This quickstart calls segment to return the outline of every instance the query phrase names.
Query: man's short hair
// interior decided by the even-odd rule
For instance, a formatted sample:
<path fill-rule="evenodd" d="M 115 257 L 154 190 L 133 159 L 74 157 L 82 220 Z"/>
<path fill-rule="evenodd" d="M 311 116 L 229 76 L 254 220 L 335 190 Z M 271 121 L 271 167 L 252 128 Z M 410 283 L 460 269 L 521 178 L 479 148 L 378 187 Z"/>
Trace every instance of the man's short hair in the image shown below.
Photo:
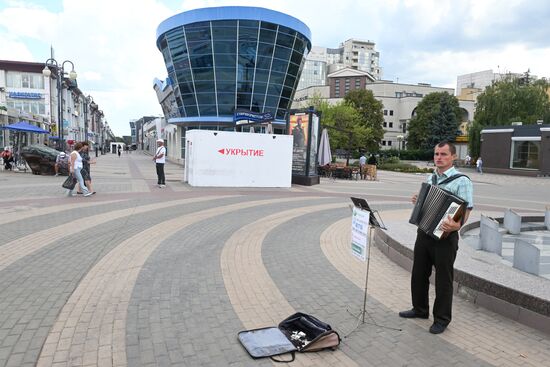
<path fill-rule="evenodd" d="M 443 141 L 436 145 L 436 147 L 442 148 L 447 145 L 449 146 L 449 149 L 451 154 L 454 155 L 456 154 L 456 146 L 452 143 L 447 141 Z"/>

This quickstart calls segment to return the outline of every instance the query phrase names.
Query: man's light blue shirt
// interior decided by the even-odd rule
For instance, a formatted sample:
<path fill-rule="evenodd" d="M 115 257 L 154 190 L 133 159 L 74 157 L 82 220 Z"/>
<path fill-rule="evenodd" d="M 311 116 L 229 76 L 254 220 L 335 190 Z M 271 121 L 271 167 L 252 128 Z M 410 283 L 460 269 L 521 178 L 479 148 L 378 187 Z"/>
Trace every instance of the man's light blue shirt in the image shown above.
<path fill-rule="evenodd" d="M 467 202 L 467 208 L 472 210 L 473 206 L 473 187 L 472 183 L 470 179 L 466 177 L 461 177 L 443 185 L 438 184 L 448 178 L 457 174 L 462 174 L 453 166 L 447 170 L 440 175 L 436 173 L 437 169 L 432 175 L 428 175 L 427 182 L 432 185 L 432 178 L 434 174 L 437 179 L 438 186 L 456 195 L 461 198 Z"/>

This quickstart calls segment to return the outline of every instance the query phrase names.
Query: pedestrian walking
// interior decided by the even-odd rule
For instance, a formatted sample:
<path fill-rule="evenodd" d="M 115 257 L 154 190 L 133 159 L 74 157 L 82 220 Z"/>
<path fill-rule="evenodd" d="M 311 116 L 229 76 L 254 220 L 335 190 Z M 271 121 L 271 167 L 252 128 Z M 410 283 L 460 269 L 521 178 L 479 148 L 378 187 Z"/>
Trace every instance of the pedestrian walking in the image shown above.
<path fill-rule="evenodd" d="M 92 185 L 91 170 L 90 165 L 96 162 L 92 161 L 89 155 L 89 142 L 82 142 L 83 146 L 82 150 L 81 150 L 80 154 L 82 158 L 83 167 L 81 171 L 85 184 L 88 189 L 92 194 L 97 193 L 93 190 Z M 84 194 L 80 189 L 77 192 L 77 194 Z"/>
<path fill-rule="evenodd" d="M 363 153 L 359 159 L 360 172 L 360 176 L 361 180 L 366 179 L 367 174 L 366 169 L 366 165 L 367 159 Z"/>
<path fill-rule="evenodd" d="M 440 142 L 434 149 L 434 162 L 436 169 L 433 174 L 428 177 L 428 183 L 438 186 L 449 191 L 465 200 L 467 209 L 462 220 L 454 221 L 449 215 L 443 222 L 439 228 L 445 232 L 450 233 L 447 237 L 437 240 L 418 229 L 414 247 L 413 264 L 411 275 L 411 283 L 412 309 L 405 311 L 399 312 L 399 316 L 405 318 L 414 318 L 429 319 L 429 289 L 430 283 L 429 279 L 432 273 L 432 267 L 435 267 L 435 299 L 433 309 L 434 322 L 428 331 L 433 334 L 443 333 L 451 321 L 452 302 L 453 294 L 454 264 L 458 248 L 459 235 L 458 231 L 467 220 L 470 213 L 473 208 L 473 185 L 469 178 L 461 173 L 453 166 L 453 162 L 456 158 L 456 148 L 453 144 L 446 142 Z M 417 195 L 413 195 L 411 202 L 416 203 Z"/>
<path fill-rule="evenodd" d="M 164 170 L 166 149 L 164 146 L 164 139 L 157 139 L 157 148 L 154 158 L 153 156 L 153 161 L 155 161 L 156 165 L 157 179 L 157 183 L 159 188 L 165 188 L 165 175 Z"/>
<path fill-rule="evenodd" d="M 92 195 L 85 185 L 83 177 L 81 171 L 83 167 L 82 158 L 80 152 L 84 146 L 81 142 L 75 144 L 74 149 L 70 155 L 70 159 L 69 170 L 72 175 L 76 178 L 79 185 L 85 197 Z M 67 191 L 67 196 L 73 196 L 72 192 L 74 188 Z"/>
<path fill-rule="evenodd" d="M 119 159 L 121 155 L 121 147 L 119 144 L 117 150 L 118 155 Z"/>
<path fill-rule="evenodd" d="M 481 174 L 483 174 L 483 162 L 481 157 L 478 157 L 477 161 L 476 162 L 476 170 Z"/>

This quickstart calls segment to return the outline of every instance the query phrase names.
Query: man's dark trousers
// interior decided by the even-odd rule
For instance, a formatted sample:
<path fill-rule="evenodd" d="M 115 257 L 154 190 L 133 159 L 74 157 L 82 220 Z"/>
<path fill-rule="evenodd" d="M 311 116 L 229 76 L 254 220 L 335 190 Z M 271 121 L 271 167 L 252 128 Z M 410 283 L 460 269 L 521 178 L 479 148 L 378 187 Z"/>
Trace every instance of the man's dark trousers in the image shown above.
<path fill-rule="evenodd" d="M 450 323 L 452 311 L 454 264 L 458 247 L 458 241 L 459 239 L 457 231 L 452 233 L 445 239 L 439 240 L 434 239 L 418 229 L 414 252 L 414 260 L 411 281 L 411 288 L 413 308 L 420 314 L 429 315 L 429 278 L 432 272 L 432 266 L 434 266 L 436 271 L 435 278 L 436 296 L 433 309 L 434 321 L 446 326 Z"/>
<path fill-rule="evenodd" d="M 165 163 L 156 163 L 156 169 L 158 180 L 157 184 L 158 183 L 160 185 L 164 185 L 165 183 L 164 164 Z"/>

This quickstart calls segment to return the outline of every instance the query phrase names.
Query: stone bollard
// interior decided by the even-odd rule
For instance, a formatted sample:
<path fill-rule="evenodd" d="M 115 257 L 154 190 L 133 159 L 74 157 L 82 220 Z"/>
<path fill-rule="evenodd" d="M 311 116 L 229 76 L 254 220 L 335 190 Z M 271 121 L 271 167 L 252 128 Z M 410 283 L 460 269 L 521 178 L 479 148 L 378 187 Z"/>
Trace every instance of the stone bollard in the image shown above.
<path fill-rule="evenodd" d="M 504 219 L 503 224 L 504 228 L 508 231 L 508 233 L 516 235 L 520 234 L 521 230 L 521 216 L 516 213 L 510 209 L 507 209 L 504 214 Z"/>
<path fill-rule="evenodd" d="M 536 275 L 540 275 L 540 263 L 541 257 L 539 248 L 525 241 L 518 239 L 515 240 L 514 248 L 513 267 L 522 271 Z"/>
<path fill-rule="evenodd" d="M 549 229 L 550 231 L 550 206 L 546 206 L 545 217 L 545 225 L 548 231 Z"/>
<path fill-rule="evenodd" d="M 499 231 L 499 223 L 495 220 L 487 216 L 482 215 L 480 222 L 480 232 L 478 249 L 498 254 L 500 256 L 502 256 L 502 235 Z"/>

